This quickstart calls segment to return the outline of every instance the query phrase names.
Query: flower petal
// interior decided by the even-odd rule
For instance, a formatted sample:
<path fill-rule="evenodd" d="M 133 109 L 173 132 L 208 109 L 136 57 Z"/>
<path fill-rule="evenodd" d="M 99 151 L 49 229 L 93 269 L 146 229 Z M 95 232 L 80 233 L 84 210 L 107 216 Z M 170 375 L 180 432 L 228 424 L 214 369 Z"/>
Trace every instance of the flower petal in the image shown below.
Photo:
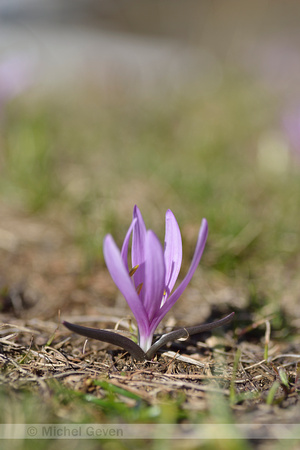
<path fill-rule="evenodd" d="M 165 268 L 164 257 L 161 243 L 153 231 L 149 230 L 146 235 L 145 256 L 146 256 L 145 265 L 145 284 L 144 288 L 145 292 L 144 297 L 144 304 L 150 323 L 154 316 L 158 313 L 165 288 Z"/>
<path fill-rule="evenodd" d="M 125 266 L 128 272 L 129 272 L 128 263 L 128 249 L 130 237 L 131 234 L 134 226 L 137 220 L 138 219 L 133 219 L 133 220 L 127 232 L 122 246 L 121 253 L 122 258 Z"/>
<path fill-rule="evenodd" d="M 144 306 L 141 302 L 125 266 L 120 252 L 111 235 L 107 235 L 104 239 L 103 250 L 105 260 L 107 267 L 114 282 L 125 298 L 136 319 L 140 333 L 148 332 L 149 324 L 148 318 Z"/>
<path fill-rule="evenodd" d="M 177 222 L 173 213 L 169 209 L 166 213 L 165 226 L 165 243 L 164 256 L 166 269 L 166 273 L 165 282 L 166 288 L 165 299 L 168 297 L 172 290 L 178 277 L 182 261 L 182 242 L 180 230 Z"/>
<path fill-rule="evenodd" d="M 133 276 L 134 282 L 137 289 L 144 284 L 145 280 L 145 249 L 146 231 L 146 227 L 143 219 L 139 209 L 136 205 L 133 212 L 133 217 L 136 221 L 133 228 L 132 239 L 132 247 L 131 251 L 132 261 L 132 267 L 139 266 Z M 143 302 L 144 297 L 144 292 L 146 290 L 142 289 L 139 295 Z"/>
<path fill-rule="evenodd" d="M 180 297 L 190 281 L 200 261 L 205 245 L 208 233 L 208 228 L 206 219 L 203 219 L 199 233 L 194 255 L 191 265 L 185 277 L 179 286 L 167 300 L 151 323 L 151 328 L 156 327 L 165 315 L 172 307 Z"/>

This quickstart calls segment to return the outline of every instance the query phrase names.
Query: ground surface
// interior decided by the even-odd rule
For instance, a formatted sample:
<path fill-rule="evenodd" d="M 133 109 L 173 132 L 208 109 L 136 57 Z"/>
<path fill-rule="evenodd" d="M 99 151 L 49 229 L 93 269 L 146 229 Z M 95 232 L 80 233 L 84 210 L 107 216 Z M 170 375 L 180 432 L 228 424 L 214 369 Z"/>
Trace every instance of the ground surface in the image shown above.
<path fill-rule="evenodd" d="M 19 241 L 17 249 L 2 251 L 1 266 L 2 303 L 1 348 L 1 368 L 2 400 L 6 405 L 2 418 L 5 424 L 9 421 L 33 423 L 67 422 L 134 423 L 251 423 L 299 423 L 299 339 L 271 339 L 269 326 L 272 321 L 269 315 L 254 323 L 248 308 L 237 310 L 235 323 L 215 336 L 208 333 L 167 348 L 150 362 L 136 363 L 120 349 L 71 334 L 60 324 L 60 317 L 90 326 L 112 329 L 118 328 L 128 332 L 128 312 L 124 302 L 118 298 L 105 269 L 99 269 L 87 274 L 80 273 L 78 251 L 57 236 L 55 230 L 41 222 L 6 213 L 6 218 L 11 224 L 10 231 L 15 238 L 13 223 L 25 223 L 34 230 L 35 238 L 41 231 L 40 242 L 24 242 Z M 169 317 L 169 325 L 183 324 L 187 320 L 179 309 Z M 188 302 L 189 310 L 199 307 L 195 294 L 188 292 L 182 302 Z M 228 303 L 225 309 L 219 307 L 219 316 L 232 307 Z M 51 242 L 59 242 L 59 248 L 51 248 Z M 241 319 L 249 326 L 239 325 Z M 267 361 L 265 352 L 268 345 Z"/>

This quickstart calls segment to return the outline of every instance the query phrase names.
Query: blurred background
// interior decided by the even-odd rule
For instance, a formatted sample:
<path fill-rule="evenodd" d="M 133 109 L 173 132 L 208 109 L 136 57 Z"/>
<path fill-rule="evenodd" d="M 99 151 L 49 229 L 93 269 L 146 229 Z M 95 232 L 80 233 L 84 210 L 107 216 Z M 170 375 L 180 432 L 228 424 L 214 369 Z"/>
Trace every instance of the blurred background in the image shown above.
<path fill-rule="evenodd" d="M 255 1 L 248 4 L 232 0 L 225 4 L 219 1 L 200 1 L 190 0 L 186 2 L 166 0 L 161 1 L 107 0 L 50 0 L 46 2 L 41 0 L 1 0 L 0 6 L 1 34 L 1 53 L 19 51 L 34 53 L 38 59 L 43 81 L 69 81 L 73 75 L 73 80 L 90 76 L 96 82 L 105 82 L 102 77 L 128 77 L 134 85 L 153 80 L 156 75 L 160 83 L 167 80 L 169 84 L 178 82 L 178 78 L 196 77 L 199 83 L 210 82 L 210 89 L 217 89 L 221 82 L 223 65 L 232 65 L 265 83 L 265 88 L 279 91 L 292 98 L 299 94 L 298 80 L 299 62 L 298 54 L 299 38 L 299 6 L 297 1 L 290 1 L 288 7 L 280 1 Z"/>
<path fill-rule="evenodd" d="M 300 315 L 300 26 L 300 1 L 182 0 L 0 0 L 0 297 L 1 389 L 3 423 L 122 423 L 142 421 L 165 423 L 264 423 L 295 423 L 298 375 Z M 234 310 L 235 322 L 211 335 L 201 335 L 196 347 L 180 342 L 178 348 L 205 363 L 204 373 L 210 378 L 207 392 L 191 388 L 194 374 L 203 368 L 162 358 L 136 371 L 136 366 L 104 344 L 72 335 L 59 323 L 63 320 L 99 328 L 134 330 L 133 315 L 111 279 L 103 261 L 102 244 L 104 236 L 110 232 L 120 247 L 127 231 L 135 203 L 139 206 L 148 228 L 153 229 L 163 243 L 165 210 L 171 209 L 178 221 L 183 237 L 183 262 L 179 280 L 184 277 L 192 259 L 202 217 L 208 220 L 209 235 L 202 259 L 187 289 L 158 328 L 157 332 L 217 319 Z M 103 376 L 145 393 L 143 398 L 107 383 L 95 392 L 91 379 Z M 176 383 L 171 390 L 157 376 L 159 370 L 165 376 L 187 376 L 186 388 Z M 245 448 L 245 442 L 236 441 L 227 448 Z M 44 449 L 56 446 L 56 439 L 45 441 Z M 98 448 L 99 442 L 91 440 L 87 448 Z M 212 440 L 212 447 L 205 441 L 205 448 L 220 448 Z M 113 448 L 109 442 L 102 441 L 105 449 Z M 207 383 L 198 376 L 193 383 Z M 247 408 L 254 415 L 244 417 Z M 136 372 L 141 377 L 135 386 Z"/>
<path fill-rule="evenodd" d="M 125 0 L 0 0 L 0 97 L 1 119 L 0 164 L 1 220 L 0 246 L 3 253 L 1 283 L 6 289 L 21 285 L 28 305 L 44 305 L 39 314 L 56 314 L 57 308 L 77 301 L 77 312 L 83 313 L 83 300 L 91 300 L 82 286 L 77 298 L 73 281 L 87 272 L 104 268 L 101 248 L 104 235 L 111 232 L 120 246 L 131 218 L 133 204 L 138 204 L 149 226 L 163 239 L 165 209 L 173 209 L 183 233 L 185 268 L 191 259 L 202 217 L 208 218 L 210 234 L 202 264 L 187 294 L 195 304 L 202 303 L 196 314 L 180 304 L 175 310 L 184 322 L 201 320 L 210 313 L 212 303 L 225 311 L 226 307 L 251 307 L 254 313 L 264 317 L 275 314 L 278 333 L 290 333 L 283 323 L 285 313 L 292 317 L 292 327 L 299 326 L 300 259 L 299 211 L 300 115 L 299 2 L 263 1 L 242 2 L 235 0 L 223 1 Z M 99 295 L 114 298 L 109 282 L 97 275 L 95 308 L 99 310 Z M 61 290 L 50 307 L 40 300 L 48 298 L 53 276 L 62 280 L 55 288 Z"/>

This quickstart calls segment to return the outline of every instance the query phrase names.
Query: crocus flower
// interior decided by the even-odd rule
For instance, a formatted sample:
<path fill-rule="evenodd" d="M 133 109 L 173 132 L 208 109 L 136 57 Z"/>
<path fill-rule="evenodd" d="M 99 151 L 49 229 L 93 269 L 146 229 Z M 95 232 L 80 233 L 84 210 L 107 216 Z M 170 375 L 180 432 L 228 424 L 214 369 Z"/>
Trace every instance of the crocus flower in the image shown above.
<path fill-rule="evenodd" d="M 35 59 L 29 55 L 15 54 L 5 57 L 0 63 L 0 113 L 8 102 L 28 88 L 34 82 L 34 77 Z"/>
<path fill-rule="evenodd" d="M 297 158 L 298 162 L 300 161 L 300 107 L 289 111 L 284 114 L 282 122 L 283 122 L 283 130 L 287 138 L 291 150 L 293 155 Z"/>
<path fill-rule="evenodd" d="M 153 230 L 147 230 L 139 209 L 135 205 L 133 213 L 133 220 L 126 235 L 120 252 L 111 235 L 107 235 L 104 240 L 104 257 L 109 271 L 113 280 L 125 298 L 134 315 L 137 322 L 139 334 L 139 345 L 146 352 L 151 346 L 154 332 L 160 322 L 182 294 L 190 281 L 198 265 L 203 252 L 208 232 L 207 223 L 204 218 L 201 226 L 192 263 L 185 277 L 178 287 L 172 292 L 180 271 L 182 260 L 182 243 L 180 230 L 177 222 L 173 214 L 169 209 L 166 213 L 164 250 Z M 131 234 L 132 238 L 131 258 L 132 270 L 128 269 L 128 248 Z"/>
<path fill-rule="evenodd" d="M 180 271 L 182 260 L 182 244 L 181 235 L 178 224 L 173 214 L 169 209 L 166 213 L 164 249 L 153 231 L 147 230 L 141 214 L 136 205 L 133 212 L 133 219 L 124 240 L 121 252 L 110 234 L 104 238 L 104 257 L 109 271 L 113 280 L 125 298 L 135 317 L 138 327 L 138 345 L 133 340 L 112 331 L 85 327 L 64 321 L 63 324 L 70 330 L 81 335 L 119 346 L 129 352 L 133 358 L 139 361 L 143 361 L 151 359 L 159 349 L 167 343 L 178 339 L 210 330 L 228 323 L 233 319 L 234 312 L 215 322 L 188 327 L 180 328 L 163 335 L 152 344 L 154 332 L 160 322 L 182 294 L 190 281 L 201 259 L 208 233 L 207 222 L 203 219 L 199 233 L 194 255 L 189 269 L 185 277 L 175 290 L 173 290 Z M 131 270 L 128 265 L 128 259 L 129 241 L 132 236 L 131 255 Z"/>

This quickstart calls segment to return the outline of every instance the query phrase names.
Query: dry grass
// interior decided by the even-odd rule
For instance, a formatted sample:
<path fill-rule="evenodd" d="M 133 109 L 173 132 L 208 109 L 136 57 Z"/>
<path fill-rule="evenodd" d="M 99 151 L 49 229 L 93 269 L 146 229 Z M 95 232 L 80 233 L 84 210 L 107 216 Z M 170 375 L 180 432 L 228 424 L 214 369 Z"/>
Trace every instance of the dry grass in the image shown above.
<path fill-rule="evenodd" d="M 295 417 L 295 410 L 299 394 L 299 364 L 300 356 L 296 341 L 291 342 L 272 340 L 270 323 L 267 318 L 242 329 L 231 325 L 216 337 L 208 333 L 172 344 L 151 361 L 144 363 L 136 363 L 120 349 L 73 335 L 60 324 L 60 314 L 69 319 L 94 326 L 109 329 L 116 328 L 128 332 L 128 311 L 123 300 L 119 303 L 106 269 L 100 268 L 84 275 L 80 271 L 80 259 L 76 250 L 63 239 L 58 246 L 50 245 L 47 253 L 43 245 L 33 244 L 19 235 L 17 248 L 2 250 L 1 267 L 2 303 L 2 324 L 0 328 L 0 344 L 1 384 L 17 390 L 28 388 L 47 401 L 55 381 L 68 390 L 91 396 L 95 399 L 106 399 L 108 389 L 114 389 L 115 401 L 120 402 L 130 408 L 142 401 L 147 405 L 156 405 L 172 401 L 179 402 L 181 411 L 207 413 L 210 409 L 212 395 L 225 398 L 238 422 L 247 422 L 251 416 L 251 422 L 271 421 L 290 422 L 300 418 L 299 412 Z M 177 326 L 176 314 L 168 323 Z M 260 336 L 250 334 L 259 329 L 263 330 Z M 36 229 L 44 230 L 41 221 Z M 54 241 L 59 240 L 53 228 Z"/>
<path fill-rule="evenodd" d="M 209 408 L 210 394 L 223 395 L 237 414 L 238 421 L 245 422 L 250 414 L 254 422 L 277 420 L 280 416 L 280 422 L 298 421 L 299 412 L 295 418 L 295 406 L 298 400 L 299 380 L 299 371 L 298 366 L 300 355 L 296 353 L 294 346 L 275 344 L 271 345 L 268 361 L 263 359 L 263 350 L 260 345 L 244 342 L 237 344 L 234 339 L 225 337 L 217 340 L 210 338 L 198 344 L 185 342 L 180 351 L 166 351 L 152 361 L 145 363 L 136 363 L 127 355 L 116 349 L 93 342 L 87 342 L 82 338 L 70 334 L 54 322 L 47 320 L 42 321 L 11 319 L 9 324 L 3 324 L 0 331 L 1 335 L 0 343 L 1 349 L 0 361 L 2 370 L 1 383 L 12 386 L 16 389 L 28 387 L 47 400 L 54 379 L 66 388 L 86 394 L 91 394 L 97 398 L 104 398 L 106 390 L 96 382 L 103 379 L 111 385 L 120 388 L 138 397 L 118 395 L 118 400 L 132 408 L 140 398 L 150 406 L 169 400 L 182 400 L 181 407 L 189 411 L 206 412 Z M 238 351 L 238 363 L 234 363 Z M 277 386 L 272 395 L 272 386 Z"/>

